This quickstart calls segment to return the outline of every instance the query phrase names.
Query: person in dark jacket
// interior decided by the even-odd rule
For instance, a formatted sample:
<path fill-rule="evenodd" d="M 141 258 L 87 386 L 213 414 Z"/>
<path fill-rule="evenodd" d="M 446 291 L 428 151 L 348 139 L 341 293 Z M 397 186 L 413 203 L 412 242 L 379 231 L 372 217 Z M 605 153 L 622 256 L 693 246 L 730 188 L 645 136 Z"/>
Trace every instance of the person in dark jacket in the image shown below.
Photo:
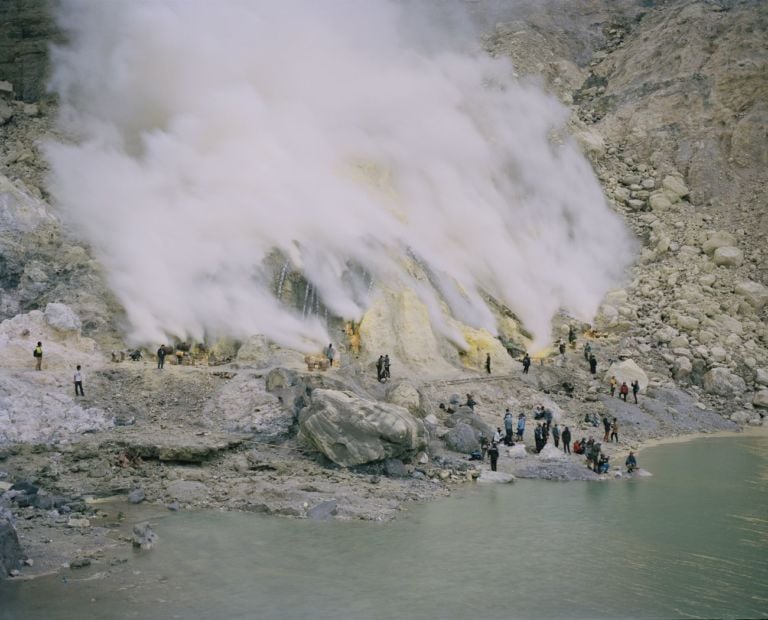
<path fill-rule="evenodd" d="M 523 438 L 525 427 L 525 421 L 526 423 L 525 415 L 521 413 L 518 417 L 517 424 L 517 439 L 521 441 L 523 440 Z"/>
<path fill-rule="evenodd" d="M 635 404 L 639 404 L 638 403 L 637 395 L 640 389 L 640 387 L 639 380 L 635 380 L 631 385 Z"/>
<path fill-rule="evenodd" d="M 498 445 L 496 442 L 492 442 L 490 448 L 488 452 L 490 458 L 491 470 L 495 472 L 497 469 L 497 464 L 499 453 Z"/>
<path fill-rule="evenodd" d="M 563 445 L 563 449 L 565 453 L 570 454 L 571 452 L 570 448 L 571 434 L 569 427 L 566 426 L 563 430 L 561 436 Z"/>
<path fill-rule="evenodd" d="M 536 453 L 540 452 L 543 446 L 542 439 L 542 435 L 543 431 L 542 428 L 541 423 L 537 423 L 537 424 L 534 430 L 535 447 Z"/>
<path fill-rule="evenodd" d="M 625 462 L 625 465 L 627 468 L 628 473 L 633 473 L 634 470 L 637 469 L 637 462 L 633 452 L 631 450 Z"/>
<path fill-rule="evenodd" d="M 512 414 L 507 407 L 504 418 L 504 425 L 506 433 L 504 440 L 505 445 L 509 446 L 513 443 L 514 435 L 514 420 Z"/>
<path fill-rule="evenodd" d="M 555 448 L 559 448 L 559 442 L 561 434 L 557 423 L 555 423 L 552 429 L 552 435 Z"/>
<path fill-rule="evenodd" d="M 604 428 L 604 436 L 603 441 L 608 443 L 610 434 L 611 427 L 611 423 L 607 415 L 603 417 L 602 421 Z"/>
<path fill-rule="evenodd" d="M 490 353 L 487 353 L 485 364 L 486 373 L 491 374 L 491 358 Z"/>
<path fill-rule="evenodd" d="M 590 372 L 592 375 L 596 374 L 597 362 L 597 360 L 593 353 L 589 358 Z"/>
<path fill-rule="evenodd" d="M 530 356 L 526 353 L 523 358 L 522 362 L 523 366 L 523 374 L 528 374 L 531 363 L 531 361 Z"/>
<path fill-rule="evenodd" d="M 161 345 L 157 351 L 157 355 L 158 363 L 157 368 L 161 370 L 164 366 L 164 362 L 166 355 L 166 350 L 165 345 Z"/>

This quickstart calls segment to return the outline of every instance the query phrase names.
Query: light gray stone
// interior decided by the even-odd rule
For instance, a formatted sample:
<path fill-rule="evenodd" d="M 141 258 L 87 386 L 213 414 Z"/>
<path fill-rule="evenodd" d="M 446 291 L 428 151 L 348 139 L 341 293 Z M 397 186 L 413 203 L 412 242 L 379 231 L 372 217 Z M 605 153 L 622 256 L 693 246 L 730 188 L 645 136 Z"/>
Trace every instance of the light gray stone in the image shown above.
<path fill-rule="evenodd" d="M 720 230 L 711 233 L 707 238 L 702 245 L 702 250 L 707 254 L 713 254 L 718 249 L 722 247 L 734 247 L 736 244 L 736 238 L 730 232 Z"/>
<path fill-rule="evenodd" d="M 742 297 L 753 307 L 757 310 L 761 310 L 768 302 L 768 287 L 751 280 L 747 280 L 736 283 L 735 292 Z"/>
<path fill-rule="evenodd" d="M 476 431 L 472 427 L 467 424 L 460 422 L 446 434 L 445 439 L 446 446 L 450 449 L 460 453 L 468 454 L 475 450 L 480 450 L 480 444 L 478 440 Z"/>
<path fill-rule="evenodd" d="M 718 248 L 714 253 L 713 258 L 715 264 L 719 266 L 732 267 L 739 267 L 743 262 L 744 256 L 742 251 L 735 247 L 727 246 Z"/>
<path fill-rule="evenodd" d="M 721 367 L 710 369 L 702 378 L 702 383 L 704 390 L 708 393 L 726 397 L 730 397 L 741 394 L 746 390 L 746 384 L 742 378 L 731 373 L 727 368 Z"/>
<path fill-rule="evenodd" d="M 410 457 L 426 447 L 426 431 L 423 423 L 404 408 L 397 405 L 366 400 L 347 392 L 323 389 L 313 391 L 311 404 L 302 411 L 299 418 L 299 441 L 315 448 L 339 465 L 350 466 L 392 458 Z"/>
<path fill-rule="evenodd" d="M 307 511 L 307 517 L 312 520 L 323 521 L 330 520 L 338 513 L 337 502 L 334 498 L 330 500 L 326 500 L 314 506 Z"/>
<path fill-rule="evenodd" d="M 61 303 L 48 303 L 44 312 L 45 319 L 48 324 L 55 329 L 66 332 L 68 331 L 79 332 L 82 326 L 80 319 L 70 307 Z"/>
<path fill-rule="evenodd" d="M 132 543 L 134 547 L 146 550 L 150 549 L 156 544 L 158 537 L 148 523 L 144 522 L 133 526 L 132 535 Z"/>
<path fill-rule="evenodd" d="M 753 398 L 752 403 L 754 407 L 763 408 L 768 408 L 768 390 L 760 390 L 755 394 Z"/>

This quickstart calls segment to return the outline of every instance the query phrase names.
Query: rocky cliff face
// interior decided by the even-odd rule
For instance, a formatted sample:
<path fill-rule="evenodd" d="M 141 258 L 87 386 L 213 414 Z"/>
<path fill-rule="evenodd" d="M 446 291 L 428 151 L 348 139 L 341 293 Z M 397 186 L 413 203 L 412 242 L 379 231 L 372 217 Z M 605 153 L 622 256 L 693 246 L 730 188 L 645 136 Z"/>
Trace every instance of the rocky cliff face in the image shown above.
<path fill-rule="evenodd" d="M 0 80 L 8 81 L 12 85 L 17 98 L 25 102 L 36 102 L 44 96 L 48 69 L 48 48 L 57 32 L 51 13 L 52 4 L 51 0 L 3 0 L 0 4 Z"/>

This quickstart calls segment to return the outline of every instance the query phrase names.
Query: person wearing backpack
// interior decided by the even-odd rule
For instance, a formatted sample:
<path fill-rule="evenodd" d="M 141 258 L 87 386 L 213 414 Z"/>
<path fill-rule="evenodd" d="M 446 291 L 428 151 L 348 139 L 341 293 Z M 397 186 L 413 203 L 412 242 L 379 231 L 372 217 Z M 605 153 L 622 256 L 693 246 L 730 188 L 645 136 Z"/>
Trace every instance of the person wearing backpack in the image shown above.
<path fill-rule="evenodd" d="M 42 368 L 43 351 L 42 347 L 42 343 L 38 340 L 37 345 L 33 351 L 33 356 L 36 361 L 36 365 L 35 369 L 40 372 Z"/>

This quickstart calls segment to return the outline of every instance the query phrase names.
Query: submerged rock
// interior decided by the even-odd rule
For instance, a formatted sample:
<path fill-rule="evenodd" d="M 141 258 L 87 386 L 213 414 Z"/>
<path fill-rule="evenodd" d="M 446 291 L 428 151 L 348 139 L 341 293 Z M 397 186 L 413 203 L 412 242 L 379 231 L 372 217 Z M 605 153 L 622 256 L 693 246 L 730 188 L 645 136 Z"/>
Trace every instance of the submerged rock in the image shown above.
<path fill-rule="evenodd" d="M 343 466 L 351 466 L 393 458 L 409 457 L 426 447 L 426 431 L 423 423 L 412 415 L 404 408 L 396 405 L 365 400 L 347 392 L 323 389 L 313 391 L 311 404 L 300 413 L 299 440 L 317 449 L 334 462 Z"/>
<path fill-rule="evenodd" d="M 17 571 L 21 567 L 24 557 L 16 530 L 11 522 L 0 515 L 0 578 L 10 575 L 12 571 Z"/>
<path fill-rule="evenodd" d="M 513 475 L 505 472 L 494 471 L 483 469 L 477 480 L 478 482 L 489 483 L 510 483 L 514 482 L 515 478 Z"/>
<path fill-rule="evenodd" d="M 132 543 L 134 547 L 147 550 L 152 548 L 158 539 L 157 535 L 152 529 L 148 523 L 144 522 L 133 526 L 132 539 Z"/>

